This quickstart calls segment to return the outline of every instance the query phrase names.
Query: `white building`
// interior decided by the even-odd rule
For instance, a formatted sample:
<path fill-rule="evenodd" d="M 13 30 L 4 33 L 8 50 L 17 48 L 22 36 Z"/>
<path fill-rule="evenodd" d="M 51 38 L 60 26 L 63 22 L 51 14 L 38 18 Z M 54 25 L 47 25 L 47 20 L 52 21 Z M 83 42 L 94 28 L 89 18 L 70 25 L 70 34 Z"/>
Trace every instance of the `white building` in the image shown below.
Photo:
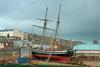
<path fill-rule="evenodd" d="M 9 37 L 11 39 L 16 39 L 23 40 L 23 32 L 20 31 L 16 29 L 6 29 L 4 30 L 0 30 L 0 36 Z"/>

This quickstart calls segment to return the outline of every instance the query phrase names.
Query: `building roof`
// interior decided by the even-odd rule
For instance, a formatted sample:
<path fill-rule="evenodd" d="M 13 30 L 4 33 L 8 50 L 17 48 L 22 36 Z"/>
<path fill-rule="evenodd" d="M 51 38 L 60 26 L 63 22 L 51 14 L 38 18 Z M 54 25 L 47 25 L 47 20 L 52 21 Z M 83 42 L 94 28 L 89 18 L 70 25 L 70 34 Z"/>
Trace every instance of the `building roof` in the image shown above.
<path fill-rule="evenodd" d="M 100 50 L 100 44 L 80 44 L 75 46 L 74 45 L 73 50 Z"/>
<path fill-rule="evenodd" d="M 7 29 L 3 30 L 0 30 L 0 32 L 10 31 L 14 31 L 14 29 Z"/>

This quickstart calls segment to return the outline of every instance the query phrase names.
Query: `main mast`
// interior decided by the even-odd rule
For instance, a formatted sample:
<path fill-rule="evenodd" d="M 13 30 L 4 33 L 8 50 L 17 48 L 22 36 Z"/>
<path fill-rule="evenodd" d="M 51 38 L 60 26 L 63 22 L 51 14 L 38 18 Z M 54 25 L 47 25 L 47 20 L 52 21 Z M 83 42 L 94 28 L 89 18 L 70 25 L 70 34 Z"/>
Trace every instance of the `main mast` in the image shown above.
<path fill-rule="evenodd" d="M 57 38 L 59 27 L 60 21 L 60 17 L 61 7 L 61 3 L 59 9 L 57 20 L 56 24 L 57 22 L 56 29 L 54 41 L 54 47 L 56 44 Z"/>

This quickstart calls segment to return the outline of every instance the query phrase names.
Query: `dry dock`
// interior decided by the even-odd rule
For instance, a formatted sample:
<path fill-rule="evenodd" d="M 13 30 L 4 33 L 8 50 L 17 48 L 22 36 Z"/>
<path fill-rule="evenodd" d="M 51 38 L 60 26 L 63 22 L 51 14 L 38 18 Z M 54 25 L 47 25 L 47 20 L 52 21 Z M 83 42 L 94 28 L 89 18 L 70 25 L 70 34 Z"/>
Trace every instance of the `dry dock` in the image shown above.
<path fill-rule="evenodd" d="M 31 63 L 30 64 L 39 66 L 42 67 L 40 66 L 47 67 L 88 67 L 86 65 L 82 65 L 74 64 L 66 64 L 53 62 L 40 61 L 33 60 L 29 62 Z"/>

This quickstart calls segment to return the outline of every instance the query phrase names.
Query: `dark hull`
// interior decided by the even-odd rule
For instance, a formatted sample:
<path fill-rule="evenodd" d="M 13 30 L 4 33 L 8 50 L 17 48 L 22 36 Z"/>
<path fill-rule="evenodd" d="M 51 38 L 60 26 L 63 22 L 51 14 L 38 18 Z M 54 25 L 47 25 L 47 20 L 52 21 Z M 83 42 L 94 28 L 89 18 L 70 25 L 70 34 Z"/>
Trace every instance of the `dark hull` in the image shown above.
<path fill-rule="evenodd" d="M 56 52 L 52 52 L 40 51 L 32 51 L 32 57 L 33 59 L 44 60 L 50 58 L 50 61 L 61 62 L 68 62 L 71 56 L 73 56 L 73 51 L 65 51 L 61 52 L 63 51 Z"/>

